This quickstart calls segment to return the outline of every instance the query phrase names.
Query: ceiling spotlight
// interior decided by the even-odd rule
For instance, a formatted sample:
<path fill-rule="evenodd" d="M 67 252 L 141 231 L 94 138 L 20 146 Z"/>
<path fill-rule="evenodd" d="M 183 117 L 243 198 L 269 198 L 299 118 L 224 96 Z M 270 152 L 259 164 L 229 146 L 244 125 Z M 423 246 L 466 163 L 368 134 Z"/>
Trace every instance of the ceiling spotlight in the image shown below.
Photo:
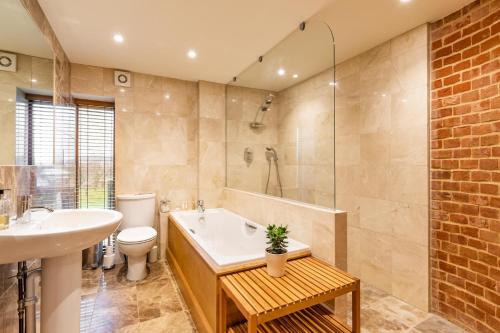
<path fill-rule="evenodd" d="M 338 84 L 336 82 L 332 81 L 330 81 L 329 84 L 331 86 L 335 86 Z"/>
<path fill-rule="evenodd" d="M 30 82 L 36 83 L 37 81 L 38 80 L 34 78 L 30 80 L 32 81 Z"/>
<path fill-rule="evenodd" d="M 123 112 L 127 112 L 127 109 L 126 108 L 122 108 L 121 111 Z"/>
<path fill-rule="evenodd" d="M 125 89 L 124 88 L 120 88 L 120 92 L 123 93 L 125 92 Z"/>
<path fill-rule="evenodd" d="M 193 59 L 197 57 L 197 54 L 195 50 L 190 50 L 187 52 L 187 56 L 191 59 Z"/>
<path fill-rule="evenodd" d="M 386 97 L 387 95 L 384 93 L 381 94 L 382 97 Z"/>
<path fill-rule="evenodd" d="M 165 94 L 164 98 L 165 96 L 165 99 L 170 99 L 171 95 L 170 97 L 170 94 Z"/>
<path fill-rule="evenodd" d="M 281 69 L 278 69 L 277 74 L 280 76 L 284 76 L 286 72 L 285 71 L 283 68 L 279 68 Z"/>
<path fill-rule="evenodd" d="M 411 2 L 411 0 L 400 0 L 401 3 L 407 3 Z"/>
<path fill-rule="evenodd" d="M 123 43 L 124 41 L 124 37 L 120 34 L 115 34 L 113 37 L 114 41 L 117 43 Z"/>
<path fill-rule="evenodd" d="M 295 79 L 298 78 L 298 74 L 293 74 L 293 76 L 291 76 Z"/>

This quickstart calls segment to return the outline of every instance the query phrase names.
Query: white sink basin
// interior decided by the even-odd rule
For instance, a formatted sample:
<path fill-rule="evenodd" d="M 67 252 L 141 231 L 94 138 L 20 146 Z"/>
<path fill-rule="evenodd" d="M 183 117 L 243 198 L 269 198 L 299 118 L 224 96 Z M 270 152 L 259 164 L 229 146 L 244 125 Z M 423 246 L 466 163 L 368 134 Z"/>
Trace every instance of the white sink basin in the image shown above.
<path fill-rule="evenodd" d="M 32 213 L 32 221 L 25 224 L 14 224 L 8 229 L 0 231 L 0 264 L 22 261 L 37 258 L 46 258 L 62 256 L 87 248 L 104 239 L 118 228 L 123 215 L 117 211 L 101 209 L 70 209 L 68 210 L 57 210 L 51 213 L 43 212 Z"/>
<path fill-rule="evenodd" d="M 57 210 L 51 213 L 43 212 L 37 212 L 32 214 L 31 222 L 24 224 L 13 224 L 9 229 L 0 231 L 0 264 L 28 260 L 26 259 L 42 258 L 42 282 L 41 323 L 41 333 L 55 333 L 80 332 L 80 310 L 82 250 L 92 246 L 105 238 L 117 229 L 123 216 L 120 212 L 101 209 L 72 209 L 70 210 Z"/>

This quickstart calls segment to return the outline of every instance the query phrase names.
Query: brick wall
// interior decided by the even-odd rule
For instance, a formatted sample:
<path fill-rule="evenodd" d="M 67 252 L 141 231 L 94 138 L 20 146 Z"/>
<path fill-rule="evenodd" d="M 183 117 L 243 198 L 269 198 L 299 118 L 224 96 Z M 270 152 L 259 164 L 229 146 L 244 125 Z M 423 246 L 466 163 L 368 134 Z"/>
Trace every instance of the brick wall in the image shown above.
<path fill-rule="evenodd" d="M 473 332 L 499 332 L 500 324 L 500 121 L 500 98 L 499 93 L 500 71 L 500 0 L 478 0 L 431 25 L 431 90 L 432 94 L 431 123 L 431 270 L 432 310 Z"/>

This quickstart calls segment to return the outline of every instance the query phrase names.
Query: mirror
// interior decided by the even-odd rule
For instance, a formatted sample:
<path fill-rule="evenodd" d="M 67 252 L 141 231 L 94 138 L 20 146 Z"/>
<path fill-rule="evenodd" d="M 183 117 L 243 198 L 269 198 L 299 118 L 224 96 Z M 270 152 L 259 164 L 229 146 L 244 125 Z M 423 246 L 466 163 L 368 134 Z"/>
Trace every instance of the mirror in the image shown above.
<path fill-rule="evenodd" d="M 16 165 L 16 105 L 23 105 L 26 101 L 26 94 L 47 95 L 51 96 L 53 89 L 53 54 L 50 45 L 45 39 L 38 27 L 32 19 L 19 0 L 0 0 L 0 7 L 0 165 Z"/>
<path fill-rule="evenodd" d="M 227 163 L 226 186 L 237 189 L 265 194 L 333 208 L 335 204 L 334 140 L 335 118 L 334 40 L 330 28 L 322 22 L 307 22 L 279 43 L 262 57 L 228 83 L 226 93 L 226 159 Z"/>

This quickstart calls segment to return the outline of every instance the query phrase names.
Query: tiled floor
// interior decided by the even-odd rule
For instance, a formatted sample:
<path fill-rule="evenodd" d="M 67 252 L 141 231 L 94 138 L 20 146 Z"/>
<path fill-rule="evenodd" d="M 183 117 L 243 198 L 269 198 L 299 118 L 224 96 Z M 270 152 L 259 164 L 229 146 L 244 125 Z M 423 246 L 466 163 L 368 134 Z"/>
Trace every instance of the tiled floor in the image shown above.
<path fill-rule="evenodd" d="M 150 275 L 144 280 L 137 283 L 127 281 L 125 277 L 125 266 L 120 266 L 108 271 L 97 270 L 83 272 L 83 293 L 81 311 L 81 319 L 82 333 L 189 333 L 196 332 L 188 311 L 178 290 L 177 285 L 167 264 L 162 262 L 150 265 Z M 373 287 L 363 284 L 361 295 L 362 333 L 390 333 L 394 332 L 417 333 L 465 333 L 461 329 L 439 317 L 417 309 Z M 347 300 L 346 307 L 351 306 Z"/>
<path fill-rule="evenodd" d="M 361 288 L 361 333 L 391 333 L 395 332 L 414 333 L 465 333 L 467 332 L 440 317 L 420 310 L 372 286 L 362 283 Z M 348 312 L 347 321 L 350 325 L 350 311 L 339 311 L 343 313 Z M 347 302 L 343 303 L 350 309 L 350 297 L 347 297 Z"/>
<path fill-rule="evenodd" d="M 176 333 L 190 333 L 195 332 L 189 313 L 178 290 L 177 285 L 167 264 L 160 262 L 150 265 L 150 273 L 146 279 L 137 283 L 127 281 L 125 277 L 126 268 L 121 265 L 107 271 L 99 269 L 92 271 L 83 271 L 81 311 L 81 333 Z"/>

